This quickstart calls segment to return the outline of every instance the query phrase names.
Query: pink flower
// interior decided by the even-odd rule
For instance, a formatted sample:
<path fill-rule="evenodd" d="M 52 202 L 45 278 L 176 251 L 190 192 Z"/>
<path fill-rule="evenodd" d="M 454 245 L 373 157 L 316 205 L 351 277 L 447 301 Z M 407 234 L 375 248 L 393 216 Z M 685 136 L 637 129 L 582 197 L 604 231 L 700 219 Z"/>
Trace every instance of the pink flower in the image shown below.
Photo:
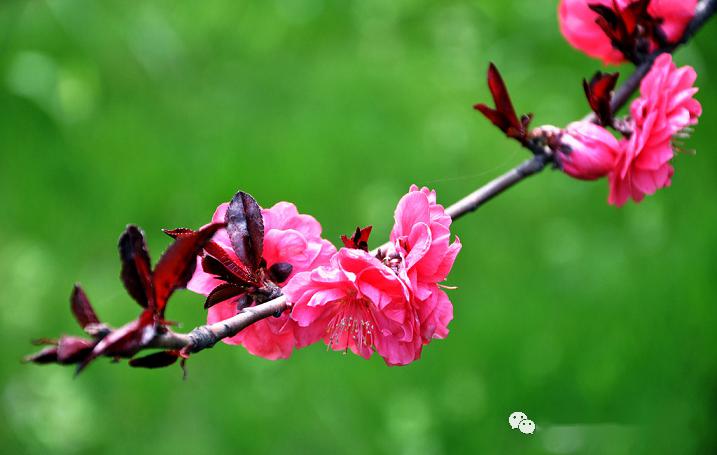
<path fill-rule="evenodd" d="M 422 335 L 425 345 L 433 338 L 444 338 L 448 333 L 447 325 L 452 319 L 453 311 L 451 302 L 437 284 L 446 279 L 461 248 L 461 244 L 457 237 L 455 243 L 450 244 L 450 227 L 452 220 L 441 205 L 436 203 L 436 193 L 424 187 L 420 189 L 415 184 L 399 202 L 395 212 L 395 222 L 390 238 L 396 252 L 402 260 L 398 270 L 408 284 L 414 297 L 413 303 L 419 315 Z"/>
<path fill-rule="evenodd" d="M 686 127 L 697 124 L 699 116 L 703 113 L 700 103 L 693 96 L 700 90 L 694 86 L 697 76 L 695 70 L 690 66 L 677 68 L 670 54 L 665 53 L 657 57 L 650 71 L 641 82 L 640 95 L 631 105 L 631 116 L 637 125 L 643 125 L 654 122 L 654 130 L 663 139 L 670 137 Z"/>
<path fill-rule="evenodd" d="M 422 346 L 418 316 L 410 301 L 411 297 L 407 286 L 394 271 L 368 252 L 358 249 L 341 248 L 332 258 L 330 265 L 296 275 L 283 289 L 284 293 L 293 304 L 291 318 L 298 324 L 297 336 L 299 348 L 323 339 L 330 349 L 344 351 L 349 350 L 365 358 L 369 358 L 375 350 L 390 365 L 404 365 L 420 358 Z"/>
<path fill-rule="evenodd" d="M 610 190 L 609 203 L 621 207 L 630 197 L 636 202 L 642 201 L 645 195 L 654 194 L 658 189 L 670 186 L 674 170 L 669 162 L 673 156 L 673 151 L 670 139 L 661 141 L 651 140 L 652 132 L 649 128 L 636 130 L 630 139 L 621 141 L 623 152 L 618 161 L 617 169 L 609 174 Z"/>
<path fill-rule="evenodd" d="M 296 275 L 283 290 L 293 306 L 291 316 L 298 324 L 297 334 L 298 346 L 305 346 L 321 339 L 333 350 L 349 350 L 368 359 L 375 350 L 389 365 L 405 365 L 419 358 L 424 344 L 435 338 L 445 338 L 448 334 L 448 325 L 453 317 L 453 307 L 445 292 L 437 284 L 445 280 L 461 247 L 460 241 L 450 242 L 450 218 L 436 201 L 436 192 L 414 185 L 398 204 L 395 214 L 396 222 L 391 234 L 392 247 L 373 256 L 366 249 L 370 228 L 358 229 L 352 238 L 344 237 L 344 243 L 350 247 L 340 249 L 332 259 L 330 265 Z"/>
<path fill-rule="evenodd" d="M 264 226 L 264 240 L 263 257 L 266 262 L 266 269 L 277 263 L 291 263 L 292 269 L 288 279 L 278 285 L 283 286 L 296 274 L 327 264 L 337 249 L 329 242 L 321 238 L 321 226 L 313 217 L 299 213 L 293 204 L 286 202 L 280 202 L 268 209 L 261 209 Z M 287 313 L 278 318 L 268 318 L 251 325 L 233 337 L 224 339 L 225 343 L 243 346 L 252 354 L 270 359 L 289 358 L 296 343 L 294 322 Z M 194 292 L 207 295 L 224 282 L 216 276 L 203 270 L 200 259 L 193 277 L 187 287 Z M 237 296 L 210 307 L 208 315 L 208 323 L 220 322 L 237 314 Z M 214 236 L 214 240 L 235 263 L 241 263 L 233 250 L 226 230 L 222 229 Z M 224 203 L 218 207 L 212 219 L 213 222 L 223 222 L 228 205 Z"/>
<path fill-rule="evenodd" d="M 606 6 L 614 9 L 614 3 L 621 11 L 636 0 L 605 0 L 561 0 L 559 8 L 559 18 L 560 28 L 567 41 L 574 47 L 592 57 L 602 59 L 605 64 L 615 64 L 625 61 L 623 54 L 614 48 L 609 38 L 596 22 L 599 15 L 588 7 L 595 4 Z M 695 13 L 697 0 L 651 0 L 647 10 L 651 17 L 662 21 L 660 28 L 669 42 L 675 42 L 680 38 L 685 28 Z M 655 42 L 651 48 L 655 49 Z"/>
<path fill-rule="evenodd" d="M 609 202 L 620 207 L 630 198 L 639 203 L 647 195 L 655 194 L 656 190 L 670 185 L 674 170 L 670 162 L 674 155 L 672 140 L 673 136 L 688 126 L 696 124 L 702 111 L 701 106 L 693 97 L 698 89 L 693 86 L 696 79 L 696 73 L 692 67 L 687 66 L 677 69 L 668 53 L 657 58 L 653 67 L 641 83 L 640 96 L 630 105 L 634 131 L 630 138 L 621 141 L 622 152 L 618 159 L 615 170 L 609 175 L 610 185 Z"/>
<path fill-rule="evenodd" d="M 593 180 L 606 176 L 614 167 L 616 159 L 621 150 L 618 140 L 606 129 L 591 122 L 585 121 L 570 123 L 562 133 L 561 143 L 571 149 L 566 153 L 560 153 L 560 160 L 564 172 L 575 178 L 585 180 Z"/>

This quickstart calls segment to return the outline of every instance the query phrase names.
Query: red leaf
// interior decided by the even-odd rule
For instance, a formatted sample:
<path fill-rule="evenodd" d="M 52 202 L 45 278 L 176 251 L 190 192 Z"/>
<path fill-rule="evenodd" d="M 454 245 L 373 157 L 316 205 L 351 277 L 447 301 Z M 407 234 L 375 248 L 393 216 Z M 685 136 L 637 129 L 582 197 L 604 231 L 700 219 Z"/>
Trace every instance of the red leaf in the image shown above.
<path fill-rule="evenodd" d="M 56 363 L 58 362 L 57 355 L 57 346 L 51 346 L 47 347 L 36 353 L 25 357 L 24 360 L 26 362 L 32 362 L 38 364 L 45 364 Z"/>
<path fill-rule="evenodd" d="M 490 121 L 498 128 L 502 131 L 507 133 L 511 126 L 510 121 L 501 113 L 496 110 L 491 108 L 484 104 L 481 103 L 474 105 L 474 108 L 480 112 Z"/>
<path fill-rule="evenodd" d="M 514 128 L 520 129 L 521 125 L 516 114 L 507 89 L 500 73 L 494 64 L 490 63 L 488 71 L 488 83 L 497 111 L 501 113 Z"/>
<path fill-rule="evenodd" d="M 609 6 L 604 5 L 600 4 L 588 4 L 588 7 L 593 11 L 599 15 L 611 29 L 616 29 L 622 25 L 623 21 L 619 13 L 619 8 L 614 9 Z"/>
<path fill-rule="evenodd" d="M 341 236 L 341 239 L 345 247 L 350 248 L 356 249 L 360 249 L 364 251 L 368 251 L 368 242 L 372 228 L 372 226 L 368 226 L 364 228 L 357 227 L 355 232 L 351 238 L 344 235 Z"/>
<path fill-rule="evenodd" d="M 622 12 L 621 16 L 628 32 L 634 32 L 638 25 L 645 25 L 656 22 L 650 15 L 648 9 L 651 0 L 636 0 L 627 6 Z"/>
<path fill-rule="evenodd" d="M 58 363 L 65 364 L 71 364 L 78 363 L 89 355 L 92 351 L 97 341 L 76 337 L 66 336 L 59 339 L 57 350 L 57 357 Z"/>
<path fill-rule="evenodd" d="M 228 272 L 235 277 L 238 281 L 255 286 L 260 284 L 258 280 L 252 272 L 243 264 L 232 259 L 226 251 L 219 245 L 215 242 L 211 241 L 204 246 L 205 251 L 219 262 L 224 267 L 225 271 L 221 273 Z M 216 266 L 216 263 L 210 262 L 210 268 Z M 218 271 L 215 267 L 213 270 Z M 207 271 L 209 273 L 215 273 Z"/>
<path fill-rule="evenodd" d="M 138 358 L 133 359 L 129 361 L 129 365 L 133 367 L 154 369 L 157 368 L 161 368 L 169 366 L 175 363 L 179 357 L 179 352 L 171 350 L 172 351 L 163 351 L 154 353 Z"/>
<path fill-rule="evenodd" d="M 78 363 L 87 357 L 92 350 L 96 342 L 93 340 L 89 340 L 77 337 L 66 336 L 61 338 L 52 346 L 46 348 L 32 355 L 25 357 L 24 361 L 40 364 L 58 363 L 63 365 Z M 51 340 L 41 340 L 44 341 L 53 341 Z"/>
<path fill-rule="evenodd" d="M 204 308 L 207 309 L 219 303 L 223 302 L 246 292 L 246 288 L 230 283 L 223 283 L 212 290 L 205 301 Z"/>
<path fill-rule="evenodd" d="M 111 332 L 98 343 L 91 352 L 78 366 L 76 373 L 78 374 L 85 368 L 95 359 L 100 356 L 126 357 L 132 357 L 153 338 L 156 332 L 156 328 L 154 324 L 154 314 L 149 310 L 145 310 L 138 319 L 134 320 Z"/>
<path fill-rule="evenodd" d="M 164 253 L 155 267 L 153 275 L 153 281 L 156 303 L 155 314 L 161 317 L 164 313 L 167 300 L 176 289 L 185 287 L 187 283 L 191 278 L 196 266 L 196 259 L 205 245 L 220 228 L 225 226 L 221 223 L 216 223 L 205 227 L 198 231 L 188 234 L 179 236 Z"/>
<path fill-rule="evenodd" d="M 166 234 L 175 239 L 180 236 L 185 235 L 191 234 L 195 232 L 194 230 L 187 228 L 176 228 L 171 230 L 167 229 L 163 229 L 162 231 Z"/>
<path fill-rule="evenodd" d="M 496 107 L 495 110 L 480 102 L 473 107 L 480 112 L 497 127 L 509 137 L 516 139 L 523 143 L 528 140 L 528 129 L 529 123 L 532 118 L 532 114 L 522 115 L 520 119 L 517 116 L 503 79 L 495 65 L 492 62 L 489 66 L 487 76 L 489 88 Z"/>
<path fill-rule="evenodd" d="M 119 250 L 122 267 L 120 276 L 128 292 L 142 307 L 146 308 L 149 306 L 153 296 L 152 287 L 151 266 L 150 259 L 142 231 L 137 226 L 129 225 L 119 239 Z"/>
<path fill-rule="evenodd" d="M 80 326 L 84 329 L 91 324 L 101 324 L 89 301 L 85 293 L 79 285 L 75 285 L 72 292 L 70 302 L 71 300 L 71 309 Z"/>
<path fill-rule="evenodd" d="M 209 254 L 205 254 L 201 262 L 203 271 L 216 277 L 224 281 L 228 282 L 232 282 L 236 280 L 236 278 L 232 272 L 227 269 L 221 262 Z"/>
<path fill-rule="evenodd" d="M 620 73 L 606 74 L 608 73 L 597 72 L 593 77 L 589 83 L 583 79 L 583 87 L 590 106 L 593 111 L 596 115 L 602 126 L 609 126 L 613 124 L 613 114 L 611 106 L 612 93 L 616 85 Z"/>
<path fill-rule="evenodd" d="M 226 213 L 227 232 L 231 241 L 234 250 L 240 260 L 252 271 L 258 270 L 262 261 L 264 230 L 261 209 L 256 201 L 251 195 L 240 191 L 232 199 Z"/>
<path fill-rule="evenodd" d="M 660 27 L 662 20 L 651 16 L 648 11 L 650 0 L 636 0 L 622 8 L 614 0 L 611 7 L 599 4 L 588 4 L 589 8 L 599 15 L 595 21 L 611 41 L 613 47 L 619 51 L 629 60 L 635 63 L 639 62 L 644 54 L 650 52 L 650 43 L 655 43 L 659 46 L 664 46 L 668 43 L 666 37 Z"/>

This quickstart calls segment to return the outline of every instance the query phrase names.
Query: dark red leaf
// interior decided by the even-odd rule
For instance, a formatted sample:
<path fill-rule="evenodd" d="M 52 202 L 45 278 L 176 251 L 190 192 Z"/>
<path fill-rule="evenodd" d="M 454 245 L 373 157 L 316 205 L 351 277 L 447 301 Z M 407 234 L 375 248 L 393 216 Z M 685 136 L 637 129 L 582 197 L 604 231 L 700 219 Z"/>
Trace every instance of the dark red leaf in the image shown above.
<path fill-rule="evenodd" d="M 247 291 L 246 288 L 230 283 L 222 283 L 211 291 L 206 300 L 204 306 L 205 310 L 217 304 L 235 297 Z"/>
<path fill-rule="evenodd" d="M 223 281 L 232 282 L 236 280 L 236 277 L 218 260 L 212 256 L 206 254 L 202 259 L 202 268 L 204 272 L 215 276 Z"/>
<path fill-rule="evenodd" d="M 171 350 L 169 351 L 163 351 L 154 353 L 138 358 L 133 359 L 129 361 L 129 365 L 133 367 L 155 369 L 170 366 L 175 363 L 179 357 L 179 352 Z"/>
<path fill-rule="evenodd" d="M 480 112 L 492 123 L 503 132 L 507 132 L 511 126 L 511 122 L 501 113 L 496 110 L 489 107 L 484 104 L 481 103 L 474 105 L 474 108 Z"/>
<path fill-rule="evenodd" d="M 514 128 L 521 128 L 507 89 L 501 75 L 496 66 L 492 63 L 490 63 L 488 71 L 488 83 L 497 111 L 504 115 Z"/>
<path fill-rule="evenodd" d="M 261 209 L 256 201 L 251 195 L 240 191 L 232 199 L 226 213 L 227 232 L 231 241 L 233 249 L 240 260 L 252 271 L 256 271 L 260 266 L 262 260 L 264 231 Z"/>
<path fill-rule="evenodd" d="M 590 106 L 602 126 L 611 126 L 613 123 L 613 114 L 611 104 L 612 94 L 618 79 L 619 73 L 606 74 L 608 73 L 597 72 L 593 77 L 590 82 L 583 80 L 583 87 Z"/>
<path fill-rule="evenodd" d="M 651 16 L 648 11 L 650 0 L 636 0 L 622 8 L 614 0 L 611 6 L 599 4 L 588 4 L 589 8 L 595 12 L 598 16 L 595 21 L 611 41 L 612 46 L 623 54 L 625 58 L 635 63 L 639 62 L 644 54 L 650 52 L 650 43 L 654 43 L 661 47 L 667 44 L 667 39 L 660 27 L 662 20 Z"/>
<path fill-rule="evenodd" d="M 194 272 L 196 265 L 196 259 L 205 245 L 224 224 L 216 223 L 207 226 L 193 233 L 179 236 L 175 240 L 164 253 L 155 267 L 153 274 L 153 281 L 156 302 L 155 315 L 163 316 L 167 300 L 176 289 L 185 287 Z"/>
<path fill-rule="evenodd" d="M 204 248 L 207 253 L 213 257 L 230 273 L 235 277 L 235 280 L 230 280 L 257 286 L 260 284 L 254 273 L 247 268 L 243 263 L 235 261 L 222 247 L 215 242 L 211 241 L 206 244 Z"/>
<path fill-rule="evenodd" d="M 100 356 L 124 357 L 128 358 L 133 356 L 153 338 L 156 332 L 156 328 L 154 324 L 154 319 L 155 315 L 149 310 L 145 310 L 138 319 L 134 320 L 111 332 L 98 343 L 87 357 L 77 366 L 77 375 L 95 359 Z"/>
<path fill-rule="evenodd" d="M 122 263 L 122 267 L 120 276 L 128 292 L 142 307 L 146 308 L 150 305 L 150 301 L 153 297 L 150 259 L 142 231 L 137 226 L 129 225 L 119 239 L 119 252 Z"/>
<path fill-rule="evenodd" d="M 372 226 L 368 226 L 364 228 L 357 227 L 355 232 L 350 239 L 348 236 L 342 234 L 341 239 L 345 247 L 349 248 L 360 249 L 364 251 L 368 251 L 368 242 L 372 228 Z"/>
<path fill-rule="evenodd" d="M 166 234 L 175 239 L 180 236 L 185 235 L 191 234 L 195 232 L 194 230 L 187 228 L 176 228 L 171 230 L 167 229 L 163 229 L 162 231 Z"/>
<path fill-rule="evenodd" d="M 58 363 L 65 364 L 72 364 L 80 362 L 91 353 L 96 343 L 94 340 L 89 340 L 77 337 L 67 336 L 60 338 L 57 348 L 57 355 Z"/>
<path fill-rule="evenodd" d="M 84 329 L 91 324 L 101 324 L 89 301 L 85 293 L 79 285 L 75 285 L 72 292 L 70 302 L 71 300 L 71 309 L 80 326 Z"/>
<path fill-rule="evenodd" d="M 271 280 L 278 284 L 282 283 L 287 280 L 293 270 L 293 266 L 291 264 L 283 262 L 279 262 L 272 265 L 268 270 L 269 276 Z"/>
<path fill-rule="evenodd" d="M 624 8 L 621 13 L 621 16 L 628 32 L 632 32 L 636 29 L 638 25 L 651 26 L 647 24 L 654 24 L 655 20 L 651 16 L 648 11 L 650 0 L 635 0 Z"/>
<path fill-rule="evenodd" d="M 589 8 L 603 18 L 607 25 L 612 28 L 616 28 L 620 26 L 623 21 L 619 13 L 619 9 L 615 10 L 609 6 L 604 5 L 600 4 L 588 4 Z"/>
<path fill-rule="evenodd" d="M 487 77 L 489 88 L 496 107 L 494 109 L 482 103 L 474 104 L 474 108 L 483 114 L 484 116 L 509 137 L 516 139 L 523 143 L 528 140 L 528 127 L 533 114 L 522 115 L 519 119 L 516 113 L 504 82 L 500 73 L 493 63 L 489 65 Z"/>
<path fill-rule="evenodd" d="M 57 355 L 57 346 L 51 346 L 47 347 L 36 353 L 25 357 L 24 360 L 26 362 L 32 362 L 38 364 L 45 364 L 56 363 L 58 362 Z"/>

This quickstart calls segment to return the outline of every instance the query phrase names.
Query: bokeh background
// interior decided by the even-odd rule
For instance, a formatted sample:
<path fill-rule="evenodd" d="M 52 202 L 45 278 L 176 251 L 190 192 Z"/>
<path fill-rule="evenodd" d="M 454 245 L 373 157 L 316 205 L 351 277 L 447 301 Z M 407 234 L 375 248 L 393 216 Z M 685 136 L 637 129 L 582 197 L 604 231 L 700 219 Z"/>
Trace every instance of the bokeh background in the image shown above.
<path fill-rule="evenodd" d="M 607 183 L 579 183 L 551 170 L 532 178 L 454 225 L 465 246 L 450 278 L 455 315 L 449 338 L 428 345 L 420 362 L 401 368 L 387 368 L 378 357 L 368 361 L 331 352 L 318 345 L 299 351 L 288 361 L 273 362 L 249 356 L 242 348 L 220 345 L 191 359 L 186 382 L 178 367 L 157 371 L 136 370 L 102 360 L 76 379 L 69 368 L 21 365 L 35 337 L 79 332 L 67 308 L 72 284 L 80 280 L 104 320 L 119 325 L 138 313 L 119 282 L 116 241 L 127 222 L 143 225 L 155 260 L 169 242 L 159 228 L 202 225 L 238 188 L 253 193 L 264 206 L 288 199 L 320 220 L 333 241 L 359 224 L 375 225 L 374 245 L 388 237 L 394 205 L 412 182 L 437 188 L 440 201 L 450 203 L 521 161 L 527 154 L 471 109 L 473 103 L 490 99 L 483 77 L 489 60 L 500 66 L 520 110 L 536 112 L 536 122 L 562 125 L 586 113 L 580 82 L 601 66 L 567 46 L 557 30 L 556 0 L 377 0 L 157 1 L 5 0 L 0 3 L 0 316 L 0 446 L 3 453 L 106 454 L 248 453 L 415 454 L 482 453 L 561 454 L 714 453 L 717 448 L 716 280 L 717 260 L 717 97 L 717 24 L 711 23 L 676 59 L 697 67 L 705 116 L 685 147 L 699 152 L 678 156 L 673 187 L 642 203 L 618 209 L 606 205 Z M 202 299 L 184 290 L 172 302 L 168 315 L 189 329 L 203 321 Z M 507 415 L 521 409 L 539 425 L 532 438 L 508 429 Z"/>

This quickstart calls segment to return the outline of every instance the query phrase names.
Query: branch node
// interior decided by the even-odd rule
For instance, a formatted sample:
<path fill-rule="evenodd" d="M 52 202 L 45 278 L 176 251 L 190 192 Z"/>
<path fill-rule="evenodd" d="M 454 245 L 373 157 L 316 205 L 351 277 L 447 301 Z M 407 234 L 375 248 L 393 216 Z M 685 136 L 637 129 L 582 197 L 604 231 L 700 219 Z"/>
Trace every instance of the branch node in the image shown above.
<path fill-rule="evenodd" d="M 191 331 L 189 335 L 190 342 L 186 349 L 190 353 L 194 353 L 204 349 L 213 347 L 220 339 L 208 326 L 200 326 Z"/>

